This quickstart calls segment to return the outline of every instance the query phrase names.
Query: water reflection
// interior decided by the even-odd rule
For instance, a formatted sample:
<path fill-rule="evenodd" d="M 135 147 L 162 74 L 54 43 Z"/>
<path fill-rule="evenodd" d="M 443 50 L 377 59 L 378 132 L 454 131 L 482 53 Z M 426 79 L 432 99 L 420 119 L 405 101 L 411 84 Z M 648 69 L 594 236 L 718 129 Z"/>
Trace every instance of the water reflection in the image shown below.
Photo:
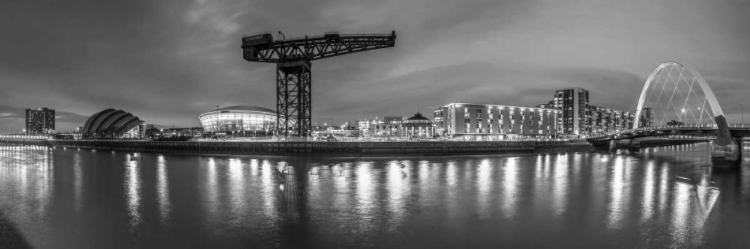
<path fill-rule="evenodd" d="M 405 169 L 403 164 L 398 161 L 389 161 L 387 168 L 387 178 L 388 184 L 386 189 L 388 190 L 388 211 L 393 214 L 388 228 L 392 230 L 399 226 L 403 222 L 405 213 L 406 212 L 407 198 L 410 192 L 409 176 Z"/>
<path fill-rule="evenodd" d="M 273 178 L 274 176 L 273 170 L 271 165 L 268 160 L 263 160 L 261 166 L 261 181 L 260 190 L 262 197 L 262 202 L 263 214 L 267 217 L 271 218 L 275 218 L 275 213 L 276 205 L 275 201 L 276 197 L 275 191 L 277 186 Z"/>
<path fill-rule="evenodd" d="M 553 185 L 552 193 L 553 201 L 553 209 L 554 215 L 558 217 L 563 214 L 566 210 L 567 206 L 568 184 L 569 177 L 570 177 L 568 173 L 570 168 L 568 154 L 563 156 L 558 156 L 556 163 L 554 165 L 554 174 L 550 180 Z"/>
<path fill-rule="evenodd" d="M 519 162 L 520 158 L 515 157 L 505 160 L 505 164 L 503 168 L 503 192 L 502 205 L 503 211 L 506 219 L 511 219 L 515 218 L 516 214 L 516 209 L 517 203 L 519 199 L 517 195 L 520 187 L 520 183 L 518 181 L 520 171 L 519 166 Z"/>
<path fill-rule="evenodd" d="M 246 188 L 246 177 L 244 172 L 245 168 L 242 162 L 239 158 L 230 158 L 228 168 L 229 187 L 229 191 L 230 201 L 232 209 L 232 215 L 239 215 L 245 211 L 245 206 L 246 202 L 245 200 L 246 196 L 245 192 Z"/>
<path fill-rule="evenodd" d="M 611 229 L 615 229 L 619 228 L 625 215 L 624 212 L 627 208 L 627 202 L 629 186 L 626 186 L 625 177 L 625 169 L 627 166 L 623 157 L 616 155 L 612 167 L 612 175 L 610 179 L 612 183 L 610 189 L 610 196 L 608 222 L 608 227 Z"/>
<path fill-rule="evenodd" d="M 491 194 L 493 180 L 492 182 L 492 176 L 493 169 L 496 165 L 491 165 L 489 159 L 485 159 L 481 161 L 480 160 L 476 176 L 477 174 L 476 188 L 478 191 L 478 198 L 476 198 L 479 208 L 478 213 L 481 218 L 487 218 L 489 215 L 489 210 L 493 197 Z"/>
<path fill-rule="evenodd" d="M 745 225 L 750 223 L 750 170 L 721 174 L 712 171 L 703 155 L 706 150 L 704 145 L 643 149 L 642 154 L 594 152 L 507 156 L 484 156 L 381 159 L 340 158 L 208 157 L 175 156 L 164 154 L 105 153 L 86 150 L 29 151 L 0 147 L 0 206 L 34 242 L 67 238 L 71 235 L 61 224 L 71 223 L 70 216 L 82 221 L 73 225 L 96 227 L 76 230 L 81 236 L 93 237 L 100 232 L 117 241 L 137 240 L 142 247 L 157 247 L 170 244 L 174 239 L 187 236 L 196 241 L 196 247 L 251 247 L 258 243 L 284 247 L 413 247 L 417 245 L 432 247 L 549 247 L 544 241 L 552 241 L 561 247 L 696 247 L 711 246 L 727 239 L 721 231 L 750 232 Z M 91 189 L 107 189 L 108 184 L 116 184 L 118 191 L 97 192 Z M 118 233 L 118 223 L 131 229 L 131 234 Z M 750 245 L 740 238 L 726 247 Z M 92 242 L 91 247 L 108 247 L 102 242 Z M 116 159 L 117 165 L 107 165 Z"/>
<path fill-rule="evenodd" d="M 140 210 L 141 200 L 140 190 L 141 188 L 141 181 L 139 172 L 140 158 L 135 156 L 127 155 L 125 164 L 126 166 L 125 181 L 124 181 L 126 190 L 127 204 L 127 208 L 130 221 L 130 228 L 132 232 L 142 223 Z"/>
<path fill-rule="evenodd" d="M 52 184 L 54 177 L 54 158 L 51 149 L 46 147 L 28 146 L 0 146 L 0 213 L 4 213 L 7 217 L 17 217 L 25 220 L 38 221 L 45 218 L 50 213 L 50 204 L 53 198 L 55 192 Z M 47 230 L 44 226 L 34 228 L 42 231 Z"/>
<path fill-rule="evenodd" d="M 83 167 L 82 163 L 81 154 L 76 152 L 73 157 L 74 157 L 73 168 L 74 166 L 74 202 L 76 213 L 80 215 L 83 201 L 83 178 L 84 176 L 82 172 L 82 167 Z"/>
<path fill-rule="evenodd" d="M 670 168 L 668 163 L 664 162 L 661 166 L 661 174 L 659 182 L 660 184 L 659 189 L 659 211 L 662 212 L 667 208 L 667 204 L 666 202 L 668 197 L 669 197 L 668 193 L 669 189 L 668 183 L 669 185 L 669 180 Z"/>
<path fill-rule="evenodd" d="M 158 195 L 157 200 L 159 208 L 159 219 L 162 223 L 166 223 L 168 220 L 171 207 L 169 191 L 169 181 L 167 173 L 167 162 L 164 156 L 160 154 L 157 158 L 157 187 Z"/>
<path fill-rule="evenodd" d="M 376 191 L 375 187 L 372 164 L 368 162 L 361 162 L 356 165 L 355 179 L 356 181 L 356 194 L 355 199 L 357 200 L 356 211 L 359 215 L 360 219 L 358 221 L 358 229 L 363 233 L 367 233 L 373 229 L 375 224 L 373 224 L 375 216 L 373 214 L 376 207 L 375 200 Z"/>
<path fill-rule="evenodd" d="M 655 190 L 655 184 L 657 183 L 655 180 L 656 168 L 654 160 L 649 160 L 646 164 L 644 182 L 643 181 L 644 188 L 643 186 L 644 191 L 642 205 L 642 218 L 642 222 L 650 220 L 656 208 L 654 204 Z"/>
<path fill-rule="evenodd" d="M 217 222 L 218 212 L 219 206 L 220 204 L 218 199 L 219 195 L 218 177 L 217 170 L 217 163 L 215 158 L 211 157 L 207 159 L 207 161 L 204 175 L 206 179 L 204 180 L 205 184 L 205 202 L 207 214 L 207 218 L 211 223 Z"/>

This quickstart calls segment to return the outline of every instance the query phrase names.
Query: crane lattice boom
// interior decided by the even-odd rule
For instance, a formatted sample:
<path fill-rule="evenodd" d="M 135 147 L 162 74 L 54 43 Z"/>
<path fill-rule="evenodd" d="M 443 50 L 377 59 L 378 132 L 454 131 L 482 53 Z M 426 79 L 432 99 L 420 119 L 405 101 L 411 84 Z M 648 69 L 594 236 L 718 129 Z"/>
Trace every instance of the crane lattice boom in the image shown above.
<path fill-rule="evenodd" d="M 304 136 L 309 136 L 312 130 L 311 113 L 311 61 L 336 56 L 371 50 L 391 47 L 395 46 L 396 34 L 394 30 L 389 34 L 353 34 L 341 35 L 337 32 L 329 32 L 321 36 L 274 40 L 270 33 L 242 37 L 243 58 L 247 61 L 273 63 L 277 63 L 277 120 L 276 127 L 278 134 Z"/>
<path fill-rule="evenodd" d="M 269 33 L 243 37 L 242 47 L 244 59 L 250 61 L 275 63 L 287 61 L 304 60 L 310 61 L 330 57 L 358 52 L 395 46 L 396 35 L 394 30 L 391 34 L 358 34 L 340 35 L 337 33 L 327 33 L 323 36 L 296 38 L 274 41 L 273 36 Z"/>

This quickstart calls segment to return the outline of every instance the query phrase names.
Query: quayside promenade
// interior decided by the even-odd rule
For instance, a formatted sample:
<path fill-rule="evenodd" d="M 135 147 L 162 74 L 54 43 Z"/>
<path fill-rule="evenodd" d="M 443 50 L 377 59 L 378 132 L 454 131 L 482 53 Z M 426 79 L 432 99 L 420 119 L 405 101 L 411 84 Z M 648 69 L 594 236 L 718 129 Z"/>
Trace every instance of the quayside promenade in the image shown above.
<path fill-rule="evenodd" d="M 587 151 L 595 149 L 592 145 L 585 141 L 420 141 L 398 142 L 369 142 L 365 141 L 339 142 L 283 141 L 246 142 L 226 141 L 159 141 L 137 140 L 70 140 L 36 139 L 0 138 L 0 143 L 13 145 L 42 146 L 66 149 L 88 149 L 134 151 L 152 151 L 197 154 L 220 154 L 317 156 L 376 156 L 421 155 L 426 156 L 482 154 L 519 153 L 531 153 L 561 151 Z M 644 147 L 694 143 L 702 142 L 706 140 L 686 139 L 678 140 L 671 139 L 667 140 L 655 140 L 645 141 L 640 144 Z"/>

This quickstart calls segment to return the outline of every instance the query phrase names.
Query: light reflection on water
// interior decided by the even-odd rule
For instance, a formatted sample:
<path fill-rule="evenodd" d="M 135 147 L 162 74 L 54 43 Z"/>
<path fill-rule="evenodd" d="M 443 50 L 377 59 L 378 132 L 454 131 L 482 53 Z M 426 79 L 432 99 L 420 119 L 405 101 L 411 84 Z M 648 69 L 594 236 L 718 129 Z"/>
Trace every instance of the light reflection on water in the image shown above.
<path fill-rule="evenodd" d="M 343 158 L 209 157 L 140 153 L 119 153 L 37 148 L 0 147 L 0 209 L 33 246 L 41 248 L 68 247 L 111 247 L 114 240 L 120 247 L 178 245 L 193 247 L 338 247 L 428 247 L 445 248 L 493 246 L 527 247 L 657 247 L 748 246 L 750 240 L 729 236 L 750 232 L 746 224 L 750 223 L 750 170 L 729 173 L 713 172 L 708 161 L 706 144 L 643 149 L 640 154 L 598 152 L 503 156 L 428 157 L 420 158 Z M 175 239 L 189 236 L 191 243 Z"/>
<path fill-rule="evenodd" d="M 141 200 L 140 192 L 141 186 L 141 179 L 139 165 L 140 158 L 127 154 L 125 164 L 126 165 L 125 182 L 124 180 L 126 191 L 128 213 L 130 220 L 131 231 L 137 230 L 138 227 L 142 222 L 140 210 Z"/>
<path fill-rule="evenodd" d="M 159 207 L 159 219 L 163 224 L 167 223 L 171 206 L 169 192 L 169 181 L 165 156 L 160 154 L 157 158 L 157 182 L 158 196 L 157 200 Z"/>
<path fill-rule="evenodd" d="M 520 188 L 518 180 L 519 168 L 518 162 L 520 158 L 515 157 L 505 160 L 505 164 L 503 168 L 503 178 L 502 198 L 501 202 L 504 215 L 505 219 L 513 219 L 516 215 L 516 207 L 519 200 L 517 197 Z"/>

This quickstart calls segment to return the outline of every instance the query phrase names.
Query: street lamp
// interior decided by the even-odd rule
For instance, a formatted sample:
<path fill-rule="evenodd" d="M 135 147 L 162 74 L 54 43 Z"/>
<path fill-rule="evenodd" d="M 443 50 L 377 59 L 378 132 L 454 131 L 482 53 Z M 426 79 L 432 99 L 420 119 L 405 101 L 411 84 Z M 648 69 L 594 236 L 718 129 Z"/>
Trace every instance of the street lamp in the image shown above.
<path fill-rule="evenodd" d="M 684 125 L 686 121 L 685 122 L 686 116 L 685 110 L 683 107 L 681 110 L 683 117 L 681 121 L 683 122 Z"/>

